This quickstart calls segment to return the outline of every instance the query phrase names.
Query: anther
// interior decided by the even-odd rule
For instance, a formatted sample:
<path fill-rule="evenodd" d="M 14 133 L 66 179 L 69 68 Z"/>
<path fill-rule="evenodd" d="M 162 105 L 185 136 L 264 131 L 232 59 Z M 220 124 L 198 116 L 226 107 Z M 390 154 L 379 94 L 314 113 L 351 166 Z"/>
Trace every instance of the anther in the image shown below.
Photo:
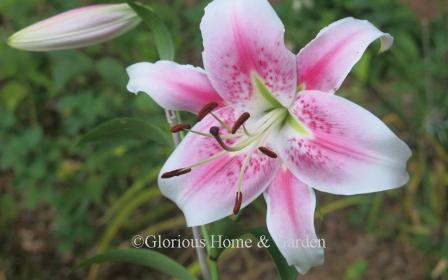
<path fill-rule="evenodd" d="M 218 107 L 218 103 L 214 102 L 211 102 L 207 104 L 198 112 L 197 117 L 197 121 L 200 121 L 207 115 L 211 112 L 217 107 Z"/>
<path fill-rule="evenodd" d="M 239 213 L 241 207 L 242 201 L 242 192 L 238 191 L 236 194 L 234 207 L 233 210 L 233 214 L 236 215 Z"/>
<path fill-rule="evenodd" d="M 266 147 L 264 147 L 262 146 L 257 148 L 264 154 L 272 158 L 277 158 L 277 154 L 273 151 Z"/>
<path fill-rule="evenodd" d="M 190 168 L 180 168 L 182 169 L 178 169 L 167 172 L 162 174 L 161 177 L 161 178 L 165 178 L 164 179 L 173 177 L 178 176 L 191 172 L 192 169 Z"/>
<path fill-rule="evenodd" d="M 245 112 L 236 120 L 231 130 L 231 133 L 234 134 L 235 134 L 238 129 L 245 123 L 250 116 L 251 115 L 247 112 Z"/>
<path fill-rule="evenodd" d="M 170 132 L 175 133 L 188 129 L 192 128 L 191 127 L 191 125 L 186 123 L 182 123 L 184 124 L 179 124 L 175 125 L 170 128 Z"/>

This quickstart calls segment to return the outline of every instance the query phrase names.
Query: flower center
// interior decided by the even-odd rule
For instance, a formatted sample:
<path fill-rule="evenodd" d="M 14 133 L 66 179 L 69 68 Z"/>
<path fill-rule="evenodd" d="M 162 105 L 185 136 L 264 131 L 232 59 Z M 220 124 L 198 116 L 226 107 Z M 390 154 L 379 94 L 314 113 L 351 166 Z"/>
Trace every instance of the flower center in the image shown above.
<path fill-rule="evenodd" d="M 270 91 L 255 72 L 252 76 L 256 94 L 265 101 L 267 110 L 263 116 L 251 124 L 249 129 L 244 123 L 251 117 L 248 111 L 239 116 L 232 126 L 228 124 L 213 113 L 218 106 L 217 102 L 212 102 L 204 106 L 199 112 L 197 116 L 198 121 L 200 121 L 209 114 L 219 122 L 223 129 L 228 131 L 222 135 L 221 130 L 218 126 L 213 126 L 209 128 L 209 133 L 192 130 L 190 124 L 180 124 L 173 126 L 170 130 L 174 133 L 182 131 L 187 131 L 205 137 L 213 138 L 220 146 L 222 150 L 208 158 L 185 167 L 167 172 L 161 175 L 161 178 L 169 178 L 189 173 L 192 169 L 205 164 L 218 158 L 226 154 L 230 154 L 234 155 L 238 153 L 244 152 L 245 156 L 242 162 L 236 185 L 236 193 L 233 214 L 238 214 L 243 200 L 242 189 L 245 171 L 249 165 L 252 156 L 254 152 L 259 151 L 265 155 L 273 159 L 277 159 L 277 154 L 272 150 L 264 145 L 270 133 L 280 127 L 287 124 L 291 128 L 297 133 L 305 137 L 310 135 L 310 131 L 298 120 L 273 96 Z M 231 138 L 237 138 L 236 142 L 230 145 L 225 140 Z M 297 89 L 297 95 L 303 87 L 300 85 Z"/>
<path fill-rule="evenodd" d="M 267 112 L 260 118 L 249 126 L 251 127 L 246 127 L 246 121 L 250 118 L 250 114 L 246 112 L 241 115 L 232 125 L 226 123 L 212 112 L 217 106 L 217 103 L 209 103 L 201 109 L 197 119 L 200 121 L 208 114 L 214 117 L 221 125 L 221 129 L 217 126 L 213 126 L 209 128 L 209 133 L 199 131 L 191 130 L 189 124 L 178 124 L 169 130 L 174 133 L 182 131 L 187 131 L 204 137 L 213 138 L 223 149 L 210 157 L 187 166 L 178 169 L 163 173 L 160 177 L 164 179 L 189 173 L 193 169 L 208 163 L 226 154 L 230 154 L 234 155 L 244 152 L 245 156 L 242 162 L 236 185 L 236 195 L 233 213 L 237 215 L 243 202 L 242 189 L 244 178 L 244 173 L 248 166 L 253 153 L 258 151 L 271 158 L 276 159 L 277 155 L 274 151 L 267 147 L 263 146 L 270 133 L 288 120 L 289 113 L 287 109 L 283 107 L 276 107 Z M 232 144 L 225 143 L 228 138 L 237 138 L 236 142 Z M 226 130 L 228 133 L 221 133 L 221 130 Z"/>

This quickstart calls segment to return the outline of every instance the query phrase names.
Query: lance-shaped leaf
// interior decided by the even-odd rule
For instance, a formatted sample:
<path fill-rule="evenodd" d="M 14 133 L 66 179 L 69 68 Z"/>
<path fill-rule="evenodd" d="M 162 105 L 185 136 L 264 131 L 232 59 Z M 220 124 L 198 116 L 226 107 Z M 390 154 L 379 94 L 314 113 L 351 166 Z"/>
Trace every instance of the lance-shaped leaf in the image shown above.
<path fill-rule="evenodd" d="M 254 235 L 257 239 L 262 240 L 263 237 L 267 242 L 264 243 L 270 247 L 266 248 L 274 261 L 274 262 L 282 280 L 293 280 L 297 279 L 297 273 L 296 269 L 292 266 L 288 265 L 288 264 L 275 244 L 266 227 L 258 227 L 260 228 L 255 228 L 250 231 L 252 235 Z"/>
<path fill-rule="evenodd" d="M 96 255 L 85 260 L 78 264 L 73 270 L 76 270 L 93 264 L 105 262 L 121 262 L 135 264 L 151 268 L 165 273 L 177 279 L 188 280 L 197 280 L 183 266 L 172 259 L 156 251 L 147 249 L 135 249 L 131 248 L 129 249 L 117 249 L 111 250 L 103 254 Z"/>
<path fill-rule="evenodd" d="M 146 6 L 132 0 L 127 0 L 129 5 L 139 16 L 143 21 L 152 31 L 157 51 L 160 59 L 167 60 L 174 60 L 174 47 L 173 43 L 172 38 L 169 31 L 164 23 L 151 7 Z"/>
<path fill-rule="evenodd" d="M 81 144 L 93 142 L 97 142 L 125 140 L 134 140 L 153 141 L 163 145 L 171 144 L 169 135 L 159 128 L 142 120 L 134 118 L 117 118 L 101 124 L 84 135 L 79 142 Z"/>

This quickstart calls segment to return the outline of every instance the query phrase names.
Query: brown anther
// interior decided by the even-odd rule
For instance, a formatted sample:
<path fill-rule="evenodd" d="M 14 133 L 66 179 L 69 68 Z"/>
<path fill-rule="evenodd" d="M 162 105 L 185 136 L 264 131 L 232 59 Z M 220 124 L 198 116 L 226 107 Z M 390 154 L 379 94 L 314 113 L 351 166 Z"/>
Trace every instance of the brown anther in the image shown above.
<path fill-rule="evenodd" d="M 173 177 L 178 176 L 191 172 L 192 169 L 190 168 L 180 168 L 182 169 L 178 169 L 167 172 L 162 174 L 161 177 L 161 178 L 165 178 L 164 179 Z"/>
<path fill-rule="evenodd" d="M 200 121 L 207 115 L 211 112 L 217 107 L 218 107 L 218 103 L 214 102 L 211 102 L 207 104 L 198 112 L 197 117 L 197 121 Z"/>
<path fill-rule="evenodd" d="M 242 194 L 239 190 L 236 194 L 234 207 L 233 210 L 233 214 L 236 215 L 239 213 L 241 207 L 242 201 Z"/>
<path fill-rule="evenodd" d="M 277 158 L 277 154 L 273 151 L 266 147 L 264 147 L 262 146 L 257 148 L 264 154 L 272 158 Z"/>
<path fill-rule="evenodd" d="M 235 134 L 238 129 L 245 123 L 250 116 L 251 115 L 247 112 L 245 112 L 236 120 L 231 130 L 231 133 L 234 134 Z"/>
<path fill-rule="evenodd" d="M 179 124 L 175 125 L 170 128 L 170 132 L 175 133 L 188 129 L 192 128 L 191 127 L 191 125 L 186 123 L 182 123 L 184 124 Z"/>

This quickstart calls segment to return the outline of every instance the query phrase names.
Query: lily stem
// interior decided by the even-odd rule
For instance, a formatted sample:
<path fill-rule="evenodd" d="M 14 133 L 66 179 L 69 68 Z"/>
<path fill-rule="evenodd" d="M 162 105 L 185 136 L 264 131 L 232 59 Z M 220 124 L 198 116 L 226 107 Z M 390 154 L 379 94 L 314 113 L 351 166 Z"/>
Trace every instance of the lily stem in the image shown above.
<path fill-rule="evenodd" d="M 211 250 L 212 246 L 211 243 L 210 236 L 208 232 L 207 226 L 203 225 L 205 226 L 201 226 L 201 233 L 205 240 L 207 252 L 208 257 L 209 255 L 208 262 L 209 266 L 212 280 L 219 280 L 219 272 L 218 263 L 216 258 L 212 258 Z"/>
<path fill-rule="evenodd" d="M 209 266 L 207 262 L 207 257 L 204 249 L 199 246 L 196 246 L 196 252 L 200 266 L 202 274 L 204 280 L 211 280 L 211 276 Z M 175 111 L 169 110 L 165 110 L 166 118 L 170 127 L 177 125 L 180 121 L 178 116 Z M 192 231 L 194 240 L 199 243 L 201 239 L 200 227 L 192 227 Z M 172 135 L 175 146 L 179 145 L 182 139 L 181 133 L 173 133 Z"/>

